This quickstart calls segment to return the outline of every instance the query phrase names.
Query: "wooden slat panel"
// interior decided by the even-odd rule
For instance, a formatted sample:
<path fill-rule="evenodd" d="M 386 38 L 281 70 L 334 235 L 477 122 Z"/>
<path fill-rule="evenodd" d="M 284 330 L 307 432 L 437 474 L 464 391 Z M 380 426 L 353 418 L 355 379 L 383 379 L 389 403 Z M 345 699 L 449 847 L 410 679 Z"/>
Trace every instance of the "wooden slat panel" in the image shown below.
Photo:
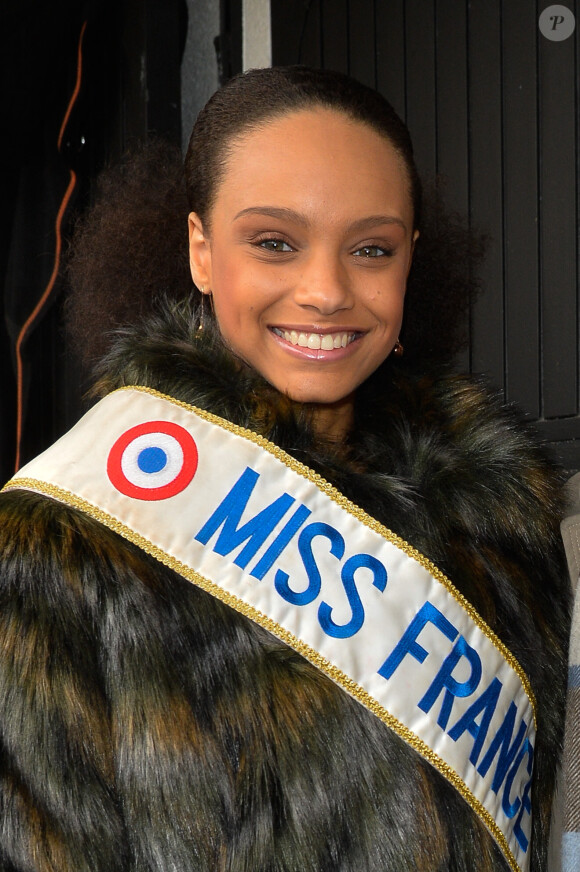
<path fill-rule="evenodd" d="M 436 120 L 435 58 L 434 41 L 434 3 L 423 0 L 406 0 L 406 38 L 407 123 L 413 139 L 418 167 L 421 174 L 433 178 L 436 172 Z"/>
<path fill-rule="evenodd" d="M 273 64 L 277 66 L 300 63 L 316 66 L 321 66 L 320 8 L 320 4 L 315 0 L 307 5 L 299 0 L 271 0 L 271 11 L 272 51 Z"/>
<path fill-rule="evenodd" d="M 553 459 L 562 469 L 570 477 L 580 470 L 580 440 L 574 440 L 570 441 L 564 442 L 545 443 L 549 454 Z"/>
<path fill-rule="evenodd" d="M 470 174 L 470 220 L 473 226 L 488 237 L 487 255 L 481 272 L 482 294 L 472 311 L 471 352 L 471 370 L 485 374 L 496 387 L 504 388 L 504 324 L 503 263 L 502 142 L 500 0 L 473 0 L 469 5 L 468 27 L 469 55 Z"/>
<path fill-rule="evenodd" d="M 534 427 L 539 434 L 541 439 L 545 441 L 557 461 L 571 474 L 580 470 L 580 418 L 576 417 L 563 419 L 543 420 L 535 423 Z"/>
<path fill-rule="evenodd" d="M 322 63 L 324 67 L 346 73 L 349 69 L 349 65 L 348 0 L 321 0 Z"/>
<path fill-rule="evenodd" d="M 306 64 L 313 66 L 320 66 L 322 62 L 321 51 L 322 44 L 321 33 L 320 10 L 320 2 L 313 0 L 307 6 L 303 3 L 299 4 L 300 11 L 297 12 L 297 16 L 303 23 L 303 28 L 301 34 L 301 40 L 295 62 Z"/>
<path fill-rule="evenodd" d="M 148 0 L 145 4 L 147 67 L 147 97 L 148 129 L 174 142 L 181 142 L 181 85 L 180 50 L 181 32 L 180 3 L 176 0 L 166 0 L 161 4 Z"/>
<path fill-rule="evenodd" d="M 506 309 L 506 399 L 519 401 L 535 418 L 539 416 L 539 306 L 538 283 L 538 231 L 536 61 L 536 36 L 537 26 L 535 6 L 522 1 L 504 0 L 502 5 L 504 174 L 504 238 Z"/>
<path fill-rule="evenodd" d="M 447 202 L 461 212 L 467 210 L 471 224 L 490 238 L 482 276 L 484 292 L 472 311 L 470 361 L 472 371 L 484 372 L 492 383 L 539 421 L 541 435 L 552 445 L 570 470 L 580 468 L 580 389 L 578 276 L 580 272 L 577 220 L 580 209 L 580 119 L 577 71 L 580 66 L 580 25 L 573 37 L 562 43 L 546 41 L 538 32 L 537 19 L 541 4 L 517 0 L 374 0 L 375 34 L 370 27 L 369 0 L 347 0 L 349 20 L 345 25 L 343 0 L 321 0 L 323 11 L 323 63 L 343 69 L 343 53 L 350 52 L 349 71 L 369 84 L 374 49 L 376 85 L 408 123 L 414 141 L 419 169 L 427 178 L 441 172 L 448 178 Z"/>
<path fill-rule="evenodd" d="M 465 0 L 437 0 L 436 9 L 436 76 L 437 98 L 437 171 L 445 180 L 446 201 L 451 208 L 467 215 L 469 199 L 468 123 L 467 46 L 467 30 Z"/>
<path fill-rule="evenodd" d="M 576 231 L 577 246 L 576 267 L 577 274 L 576 291 L 576 321 L 577 331 L 576 338 L 578 393 L 577 399 L 578 405 L 577 415 L 580 419 L 580 71 L 580 8 L 577 13 L 574 37 L 575 41 L 575 64 L 576 74 L 575 89 L 576 105 L 575 109 L 576 129 L 576 140 L 577 144 L 576 153 Z M 577 445 L 580 456 L 580 438 Z M 578 466 L 580 467 L 580 457 Z"/>
<path fill-rule="evenodd" d="M 437 172 L 444 184 L 444 198 L 449 208 L 464 215 L 468 214 L 469 198 L 468 123 L 467 46 L 466 12 L 464 0 L 436 0 L 435 28 L 437 108 L 436 128 L 437 158 Z M 458 364 L 464 370 L 469 369 L 469 352 L 466 348 L 459 357 Z M 469 265 L 463 264 L 466 274 Z M 470 324 L 466 324 L 467 336 Z"/>
<path fill-rule="evenodd" d="M 230 77 L 241 72 L 243 68 L 243 42 L 242 27 L 243 13 L 242 6 L 243 0 L 223 0 L 220 11 L 222 32 L 224 40 L 225 57 L 221 56 L 220 63 L 222 68 L 219 72 L 221 84 L 225 82 Z"/>
<path fill-rule="evenodd" d="M 574 417 L 546 420 L 546 419 L 535 422 L 534 426 L 540 433 L 544 439 L 551 441 L 558 441 L 577 439 L 580 441 L 580 417 L 574 415 Z"/>
<path fill-rule="evenodd" d="M 406 118 L 405 72 L 406 62 L 405 27 L 405 0 L 391 0 L 387 3 L 376 0 L 376 25 L 377 31 L 376 40 L 377 88 L 389 101 L 402 118 Z"/>
<path fill-rule="evenodd" d="M 349 0 L 349 19 L 350 47 L 349 58 L 350 74 L 358 80 L 371 87 L 376 87 L 375 44 L 376 39 L 374 13 L 374 0 Z"/>
<path fill-rule="evenodd" d="M 573 415 L 578 413 L 577 306 L 577 228 L 573 218 L 576 206 L 576 138 L 575 49 L 574 40 L 551 41 L 539 34 L 540 157 L 541 209 L 540 213 L 542 330 L 543 412 L 545 417 Z"/>
<path fill-rule="evenodd" d="M 576 135 L 576 181 L 575 185 L 576 193 L 576 239 L 577 243 L 576 262 L 576 325 L 577 329 L 576 338 L 577 368 L 576 368 L 578 387 L 577 401 L 578 405 L 577 416 L 580 420 L 580 9 L 576 9 L 576 26 L 573 38 L 575 42 L 575 69 L 576 73 L 575 86 L 575 93 L 576 103 L 575 107 Z M 580 438 L 577 445 L 580 456 Z M 580 457 L 578 466 L 580 467 Z"/>

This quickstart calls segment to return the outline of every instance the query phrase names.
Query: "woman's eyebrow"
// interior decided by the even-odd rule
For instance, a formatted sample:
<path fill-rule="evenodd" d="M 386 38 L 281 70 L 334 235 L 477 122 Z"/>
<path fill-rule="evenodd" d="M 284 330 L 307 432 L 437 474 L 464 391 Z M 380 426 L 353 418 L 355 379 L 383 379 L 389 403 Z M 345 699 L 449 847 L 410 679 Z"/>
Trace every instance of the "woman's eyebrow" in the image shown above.
<path fill-rule="evenodd" d="M 264 206 L 256 206 L 243 209 L 234 216 L 234 221 L 244 216 L 253 214 L 288 220 L 307 226 L 309 222 L 306 216 L 292 209 L 284 207 Z"/>
<path fill-rule="evenodd" d="M 260 215 L 287 220 L 306 226 L 310 223 L 307 217 L 301 213 L 286 207 L 263 206 L 246 207 L 235 215 L 234 221 L 242 217 L 249 215 Z M 357 220 L 348 226 L 348 230 L 356 232 L 374 228 L 381 225 L 390 224 L 396 224 L 400 226 L 405 230 L 407 229 L 406 225 L 403 220 L 396 216 L 388 215 L 371 215 Z"/>
<path fill-rule="evenodd" d="M 395 224 L 400 226 L 406 231 L 407 227 L 404 221 L 399 217 L 392 215 L 374 215 L 362 218 L 355 221 L 349 226 L 349 230 L 357 232 L 372 229 L 378 226 L 384 225 Z"/>

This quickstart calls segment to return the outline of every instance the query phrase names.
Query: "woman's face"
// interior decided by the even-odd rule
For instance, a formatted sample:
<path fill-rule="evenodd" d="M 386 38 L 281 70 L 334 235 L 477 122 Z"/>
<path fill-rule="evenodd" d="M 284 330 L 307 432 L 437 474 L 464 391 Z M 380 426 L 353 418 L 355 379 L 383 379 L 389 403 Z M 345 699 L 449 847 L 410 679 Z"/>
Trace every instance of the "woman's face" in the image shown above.
<path fill-rule="evenodd" d="M 338 404 L 351 398 L 356 389 L 390 353 L 398 337 L 414 240 L 413 217 L 408 178 L 403 162 L 389 142 L 369 127 L 332 110 L 312 109 L 274 119 L 234 141 L 211 213 L 211 229 L 204 228 L 194 212 L 190 217 L 190 258 L 194 283 L 212 290 L 215 313 L 222 335 L 233 351 L 280 391 L 297 401 L 321 404 Z"/>

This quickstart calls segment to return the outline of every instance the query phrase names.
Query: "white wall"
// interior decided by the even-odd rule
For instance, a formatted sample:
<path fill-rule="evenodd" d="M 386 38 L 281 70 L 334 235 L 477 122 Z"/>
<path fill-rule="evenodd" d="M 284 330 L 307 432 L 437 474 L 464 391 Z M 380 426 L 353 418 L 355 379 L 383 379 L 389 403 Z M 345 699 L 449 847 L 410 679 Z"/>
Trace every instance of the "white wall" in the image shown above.
<path fill-rule="evenodd" d="M 272 57 L 271 48 L 270 0 L 243 0 L 242 22 L 243 26 L 243 41 L 242 45 L 244 70 L 254 68 L 271 66 Z"/>

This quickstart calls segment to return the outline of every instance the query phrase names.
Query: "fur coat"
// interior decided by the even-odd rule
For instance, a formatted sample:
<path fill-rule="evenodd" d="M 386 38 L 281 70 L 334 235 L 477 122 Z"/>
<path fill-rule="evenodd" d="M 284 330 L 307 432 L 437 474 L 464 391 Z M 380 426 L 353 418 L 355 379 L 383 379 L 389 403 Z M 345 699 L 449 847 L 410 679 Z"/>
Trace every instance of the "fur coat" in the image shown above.
<path fill-rule="evenodd" d="M 96 522 L 73 509 L 29 492 L 11 490 L 0 495 L 0 869 L 4 872 L 298 872 L 503 872 L 510 868 L 485 828 L 453 787 L 373 715 L 282 642 Z M 352 500 L 420 550 L 450 577 L 523 665 L 539 703 L 533 796 L 532 871 L 544 870 L 553 786 L 561 743 L 568 615 L 566 569 L 557 533 L 561 510 L 559 484 L 540 450 L 516 419 L 472 380 L 450 374 L 424 375 L 388 361 L 357 393 L 354 432 L 345 446 L 322 445 L 309 428 L 307 408 L 296 406 L 231 357 L 208 333 L 201 337 L 188 310 L 168 311 L 122 336 L 103 367 L 98 389 L 104 393 L 124 384 L 147 385 L 261 433 L 326 477 Z"/>

